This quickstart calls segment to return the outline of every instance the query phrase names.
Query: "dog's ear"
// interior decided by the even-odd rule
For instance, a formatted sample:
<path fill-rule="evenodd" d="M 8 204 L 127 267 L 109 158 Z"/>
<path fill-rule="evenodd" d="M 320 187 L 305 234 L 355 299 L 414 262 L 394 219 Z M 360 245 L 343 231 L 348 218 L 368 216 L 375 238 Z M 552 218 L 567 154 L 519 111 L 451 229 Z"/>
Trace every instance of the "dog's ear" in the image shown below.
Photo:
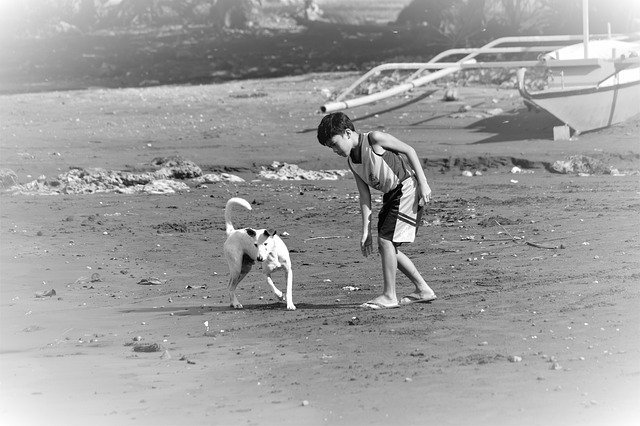
<path fill-rule="evenodd" d="M 273 229 L 267 229 L 269 230 L 265 230 L 265 234 L 269 237 L 270 236 L 275 236 L 277 233 L 277 231 Z"/>

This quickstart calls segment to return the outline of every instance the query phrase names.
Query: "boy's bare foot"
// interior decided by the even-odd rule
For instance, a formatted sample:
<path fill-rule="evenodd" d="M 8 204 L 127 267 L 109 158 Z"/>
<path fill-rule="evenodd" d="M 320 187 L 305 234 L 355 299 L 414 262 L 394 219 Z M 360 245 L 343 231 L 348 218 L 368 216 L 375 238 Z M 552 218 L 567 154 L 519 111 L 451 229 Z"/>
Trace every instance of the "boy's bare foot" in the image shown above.
<path fill-rule="evenodd" d="M 360 307 L 372 309 L 376 310 L 383 309 L 396 308 L 400 306 L 397 300 L 392 299 L 384 296 L 380 296 L 376 298 L 367 302 L 363 303 Z"/>
<path fill-rule="evenodd" d="M 403 297 L 400 301 L 400 305 L 405 305 L 415 303 L 425 303 L 433 301 L 437 298 L 434 292 L 415 292 Z"/>

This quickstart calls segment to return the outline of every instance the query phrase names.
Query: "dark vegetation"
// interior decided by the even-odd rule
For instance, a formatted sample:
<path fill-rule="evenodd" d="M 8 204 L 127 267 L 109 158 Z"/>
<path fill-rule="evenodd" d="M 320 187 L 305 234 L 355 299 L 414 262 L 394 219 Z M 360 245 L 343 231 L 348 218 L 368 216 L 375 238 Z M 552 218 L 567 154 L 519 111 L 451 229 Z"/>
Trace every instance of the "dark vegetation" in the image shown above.
<path fill-rule="evenodd" d="M 147 0 L 46 0 L 23 2 L 14 0 L 3 3 L 0 19 L 0 93 L 90 87 L 124 87 L 164 84 L 200 84 L 237 79 L 272 77 L 317 72 L 353 70 L 360 71 L 385 61 L 425 61 L 438 52 L 451 47 L 478 46 L 494 38 L 506 35 L 577 34 L 581 33 L 581 0 L 392 0 L 385 2 L 370 0 Z M 591 33 L 605 33 L 609 22 L 615 33 L 640 30 L 639 2 L 632 0 L 590 0 Z"/>

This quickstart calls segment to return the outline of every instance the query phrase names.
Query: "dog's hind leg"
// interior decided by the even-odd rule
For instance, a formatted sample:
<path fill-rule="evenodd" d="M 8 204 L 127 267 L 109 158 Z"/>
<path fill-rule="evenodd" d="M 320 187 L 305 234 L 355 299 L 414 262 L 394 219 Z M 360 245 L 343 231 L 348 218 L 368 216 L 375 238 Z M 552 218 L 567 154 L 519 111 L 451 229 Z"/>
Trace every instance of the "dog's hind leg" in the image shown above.
<path fill-rule="evenodd" d="M 236 296 L 235 291 L 238 285 L 251 269 L 254 262 L 247 256 L 243 256 L 241 265 L 234 264 L 234 265 L 229 264 L 230 270 L 230 277 L 228 285 L 229 296 L 230 302 L 230 306 L 236 309 L 242 309 L 243 305 L 239 302 Z"/>
<path fill-rule="evenodd" d="M 243 305 L 239 302 L 236 296 L 235 291 L 238 284 L 244 277 L 247 274 L 243 274 L 235 277 L 231 276 L 228 286 L 230 305 L 232 307 L 235 309 L 242 309 Z"/>

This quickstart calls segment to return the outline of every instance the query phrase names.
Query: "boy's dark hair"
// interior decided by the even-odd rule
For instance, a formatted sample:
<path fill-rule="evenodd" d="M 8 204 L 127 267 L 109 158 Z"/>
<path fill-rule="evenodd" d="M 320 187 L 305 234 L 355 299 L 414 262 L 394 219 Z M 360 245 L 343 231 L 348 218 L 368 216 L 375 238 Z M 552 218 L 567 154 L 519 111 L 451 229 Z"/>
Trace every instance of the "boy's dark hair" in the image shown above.
<path fill-rule="evenodd" d="M 348 129 L 355 131 L 354 126 L 349 117 L 345 114 L 341 112 L 335 112 L 329 114 L 322 118 L 317 130 L 317 137 L 320 144 L 326 146 L 333 136 L 337 135 L 341 135 Z"/>

